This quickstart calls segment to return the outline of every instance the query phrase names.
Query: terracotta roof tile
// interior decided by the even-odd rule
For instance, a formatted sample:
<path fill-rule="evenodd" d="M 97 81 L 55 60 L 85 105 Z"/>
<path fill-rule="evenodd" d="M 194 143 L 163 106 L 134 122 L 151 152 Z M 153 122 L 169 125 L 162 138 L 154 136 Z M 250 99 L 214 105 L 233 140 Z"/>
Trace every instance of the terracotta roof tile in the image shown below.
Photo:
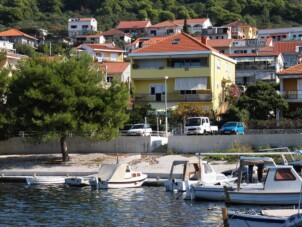
<path fill-rule="evenodd" d="M 100 33 L 105 36 L 120 35 L 125 35 L 125 33 L 119 30 L 115 29 L 113 29 Z"/>
<path fill-rule="evenodd" d="M 258 50 L 258 53 L 262 54 L 262 53 L 266 52 L 264 53 L 270 52 L 274 52 L 274 47 L 270 46 L 266 47 L 263 48 Z"/>
<path fill-rule="evenodd" d="M 79 18 L 80 21 L 90 21 L 94 19 L 95 18 Z"/>
<path fill-rule="evenodd" d="M 274 43 L 274 49 L 276 52 L 280 52 L 284 53 L 289 52 L 295 52 L 296 50 L 296 46 L 302 46 L 302 41 L 279 41 Z"/>
<path fill-rule="evenodd" d="M 183 52 L 202 51 L 207 51 L 209 50 L 218 51 L 213 48 L 209 46 L 207 46 L 203 44 L 199 41 L 192 37 L 184 33 L 179 33 L 174 35 L 166 37 L 162 40 L 152 45 L 141 48 L 133 52 L 134 53 L 154 53 L 175 52 Z"/>
<path fill-rule="evenodd" d="M 246 26 L 250 26 L 246 23 L 241 21 L 236 21 L 222 26 L 223 27 L 231 27 Z"/>
<path fill-rule="evenodd" d="M 117 46 L 112 45 L 112 43 L 106 44 L 107 43 L 103 44 L 83 44 L 78 46 L 77 49 L 79 49 L 83 47 L 83 45 L 85 45 L 93 49 L 111 50 L 119 51 L 123 52 L 124 50 L 121 48 Z"/>
<path fill-rule="evenodd" d="M 26 34 L 16 29 L 11 29 L 4 31 L 0 32 L 0 37 L 26 37 L 32 39 L 37 40 L 36 38 Z"/>
<path fill-rule="evenodd" d="M 107 73 L 111 74 L 122 73 L 124 72 L 129 65 L 131 63 L 127 62 L 103 62 L 105 63 L 100 63 L 100 66 L 107 66 Z"/>
<path fill-rule="evenodd" d="M 116 29 L 120 29 L 137 28 L 145 28 L 149 26 L 149 24 L 151 25 L 150 21 L 149 20 L 147 21 L 121 21 L 117 27 L 116 28 Z"/>
<path fill-rule="evenodd" d="M 277 74 L 280 76 L 285 75 L 300 74 L 302 74 L 302 64 L 300 64 L 302 63 L 298 64 L 283 70 L 278 72 Z"/>
<path fill-rule="evenodd" d="M 87 37 L 88 38 L 89 37 L 91 38 L 96 37 L 100 37 L 104 35 L 101 33 L 97 33 L 97 34 L 83 35 L 76 35 L 76 37 Z"/>
<path fill-rule="evenodd" d="M 213 47 L 229 47 L 231 44 L 233 40 L 234 39 L 211 39 L 207 41 L 207 44 Z"/>
<path fill-rule="evenodd" d="M 155 28 L 170 27 L 178 27 L 178 25 L 170 21 L 166 21 L 153 25 L 152 25 L 147 28 Z"/>
<path fill-rule="evenodd" d="M 203 23 L 209 18 L 198 18 L 194 19 L 187 19 L 187 24 L 196 23 Z M 175 25 L 176 24 L 181 25 L 179 24 L 184 24 L 184 19 L 180 19 L 172 21 Z"/>

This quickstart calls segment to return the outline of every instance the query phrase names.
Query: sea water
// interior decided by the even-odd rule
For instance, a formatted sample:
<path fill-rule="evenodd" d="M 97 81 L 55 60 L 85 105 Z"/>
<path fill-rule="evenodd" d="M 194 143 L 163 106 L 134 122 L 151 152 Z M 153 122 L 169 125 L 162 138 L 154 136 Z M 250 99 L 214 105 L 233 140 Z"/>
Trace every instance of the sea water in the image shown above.
<path fill-rule="evenodd" d="M 223 202 L 206 202 L 183 200 L 182 195 L 164 191 L 164 187 L 147 187 L 123 189 L 93 190 L 89 187 L 79 188 L 75 188 L 63 186 L 28 186 L 24 184 L 16 183 L 0 183 L 0 226 L 107 226 L 180 226 L 222 226 L 221 207 L 225 206 Z"/>
<path fill-rule="evenodd" d="M 219 226 L 223 226 L 221 208 L 226 206 L 224 202 L 213 202 L 185 200 L 181 194 L 166 192 L 164 187 L 148 187 L 119 189 L 99 190 L 100 191 L 93 190 L 89 187 L 78 188 L 62 186 L 37 186 L 33 185 L 29 186 L 24 183 L 0 183 L 0 227 L 5 226 L 104 226 L 140 226 L 144 227 L 181 226 Z M 259 211 L 263 207 L 246 205 L 238 205 L 228 208 L 237 211 L 247 211 L 251 213 Z M 275 207 L 266 207 L 269 208 L 277 208 Z"/>

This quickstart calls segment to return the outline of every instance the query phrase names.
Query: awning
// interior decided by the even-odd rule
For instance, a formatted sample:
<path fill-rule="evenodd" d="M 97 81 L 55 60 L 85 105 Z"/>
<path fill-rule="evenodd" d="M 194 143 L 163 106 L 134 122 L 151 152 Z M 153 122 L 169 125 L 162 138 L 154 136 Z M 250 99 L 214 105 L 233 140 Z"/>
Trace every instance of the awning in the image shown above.
<path fill-rule="evenodd" d="M 236 60 L 238 62 L 253 62 L 254 61 L 254 57 L 235 57 L 234 60 Z"/>
<path fill-rule="evenodd" d="M 203 77 L 198 77 L 194 78 L 177 78 L 175 79 L 175 83 L 174 90 L 206 90 L 207 88 L 207 79 L 209 78 Z"/>
<path fill-rule="evenodd" d="M 260 56 L 262 57 L 257 56 L 256 58 L 255 56 L 255 61 L 268 61 L 273 62 L 275 60 L 274 57 L 270 56 Z"/>

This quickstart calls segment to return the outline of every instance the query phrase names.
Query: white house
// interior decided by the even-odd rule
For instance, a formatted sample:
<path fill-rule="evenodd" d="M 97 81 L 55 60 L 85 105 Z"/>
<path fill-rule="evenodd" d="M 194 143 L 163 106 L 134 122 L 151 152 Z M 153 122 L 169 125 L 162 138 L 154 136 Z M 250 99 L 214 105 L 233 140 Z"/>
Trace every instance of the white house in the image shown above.
<path fill-rule="evenodd" d="M 273 38 L 274 41 L 296 40 L 302 40 L 302 27 L 285 27 L 283 28 L 276 28 L 262 29 L 258 29 L 258 37 L 261 38 L 265 38 L 269 37 Z"/>
<path fill-rule="evenodd" d="M 14 43 L 8 41 L 4 41 L 0 40 L 0 51 L 12 52 L 13 54 L 15 51 L 14 47 L 13 49 Z"/>
<path fill-rule="evenodd" d="M 68 20 L 68 36 L 70 37 L 74 37 L 77 35 L 81 35 L 86 34 L 92 32 L 96 32 L 97 30 L 97 23 L 96 19 L 92 18 L 73 18 Z"/>
<path fill-rule="evenodd" d="M 187 19 L 187 23 L 188 29 L 189 30 L 191 34 L 199 35 L 201 34 L 201 30 L 204 28 L 212 27 L 213 26 L 209 18 L 197 18 L 195 19 Z M 172 21 L 173 23 L 178 25 L 179 27 L 183 28 L 184 24 L 184 19 L 178 19 L 180 20 L 176 20 Z"/>
<path fill-rule="evenodd" d="M 173 34 L 180 33 L 182 29 L 183 28 L 178 25 L 173 23 L 174 22 L 169 21 L 165 21 L 154 25 L 152 25 L 146 28 L 147 32 L 149 36 L 168 36 Z"/>

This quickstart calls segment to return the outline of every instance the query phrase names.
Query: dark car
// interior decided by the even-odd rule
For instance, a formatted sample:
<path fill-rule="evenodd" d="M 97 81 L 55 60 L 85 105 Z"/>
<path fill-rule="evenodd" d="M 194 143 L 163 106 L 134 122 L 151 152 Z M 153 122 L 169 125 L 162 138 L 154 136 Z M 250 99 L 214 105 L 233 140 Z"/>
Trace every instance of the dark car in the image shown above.
<path fill-rule="evenodd" d="M 226 123 L 222 126 L 220 130 L 220 134 L 232 134 L 243 135 L 245 132 L 245 127 L 243 123 L 241 122 L 228 122 Z"/>

